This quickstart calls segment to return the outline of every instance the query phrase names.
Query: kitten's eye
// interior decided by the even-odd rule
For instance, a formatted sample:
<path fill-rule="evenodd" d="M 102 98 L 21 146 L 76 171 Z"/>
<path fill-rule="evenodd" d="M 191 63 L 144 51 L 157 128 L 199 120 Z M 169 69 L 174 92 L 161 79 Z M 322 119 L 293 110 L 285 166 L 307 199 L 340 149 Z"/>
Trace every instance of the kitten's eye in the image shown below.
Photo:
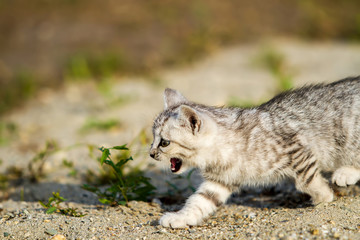
<path fill-rule="evenodd" d="M 162 147 L 167 147 L 170 143 L 170 141 L 163 139 L 162 138 L 159 145 Z"/>

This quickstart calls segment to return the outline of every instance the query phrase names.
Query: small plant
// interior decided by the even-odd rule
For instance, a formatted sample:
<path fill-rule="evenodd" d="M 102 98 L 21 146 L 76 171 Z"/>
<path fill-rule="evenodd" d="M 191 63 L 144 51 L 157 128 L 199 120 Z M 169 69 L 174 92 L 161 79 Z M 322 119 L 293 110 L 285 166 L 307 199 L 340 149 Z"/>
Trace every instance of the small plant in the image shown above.
<path fill-rule="evenodd" d="M 79 172 L 75 169 L 74 164 L 73 162 L 68 160 L 64 159 L 62 163 L 64 167 L 69 168 L 70 172 L 69 171 L 69 176 L 76 177 L 78 173 Z"/>
<path fill-rule="evenodd" d="M 82 217 L 86 215 L 82 214 L 81 214 L 77 212 L 77 208 L 64 208 L 60 207 L 60 204 L 66 200 L 65 198 L 61 197 L 59 192 L 53 192 L 52 194 L 53 196 L 49 198 L 47 203 L 46 204 L 41 201 L 38 202 L 41 204 L 46 210 L 47 208 L 46 212 L 47 214 L 51 214 L 56 212 L 60 213 L 64 215 L 76 217 Z"/>
<path fill-rule="evenodd" d="M 23 179 L 24 173 L 23 169 L 20 168 L 15 166 L 10 166 L 6 168 L 6 170 L 2 173 L 0 173 L 0 202 L 7 199 L 9 196 L 9 191 L 7 191 L 10 186 L 14 184 L 18 184 L 17 185 L 21 183 Z"/>
<path fill-rule="evenodd" d="M 9 180 L 8 176 L 5 174 L 0 174 L 0 190 L 4 191 L 5 190 L 8 188 L 8 184 Z"/>
<path fill-rule="evenodd" d="M 99 81 L 101 81 L 114 75 L 126 71 L 130 67 L 127 58 L 123 52 L 119 52 L 115 53 L 111 52 L 109 53 L 96 54 L 84 53 L 78 54 L 71 57 L 68 61 L 65 68 L 65 75 L 69 78 L 73 80 L 84 80 L 94 78 Z"/>
<path fill-rule="evenodd" d="M 4 145 L 6 144 L 12 139 L 16 136 L 18 130 L 16 124 L 11 122 L 4 122 L 0 121 L 0 145 Z"/>
<path fill-rule="evenodd" d="M 0 92 L 0 115 L 4 113 L 14 107 L 18 106 L 23 103 L 28 99 L 32 97 L 39 87 L 36 81 L 36 76 L 30 71 L 24 69 L 13 73 L 13 77 L 10 77 L 9 81 L 1 81 L 3 79 L 0 79 L 1 85 Z"/>
<path fill-rule="evenodd" d="M 258 59 L 259 64 L 266 68 L 273 75 L 277 82 L 277 91 L 280 92 L 293 88 L 292 76 L 291 75 L 286 69 L 287 68 L 285 58 L 285 56 L 279 52 L 271 48 L 266 48 L 260 55 Z"/>
<path fill-rule="evenodd" d="M 33 182 L 38 182 L 41 178 L 45 177 L 44 169 L 44 165 L 46 161 L 46 158 L 57 151 L 58 151 L 58 147 L 56 142 L 54 141 L 47 141 L 46 144 L 45 148 L 35 155 L 33 159 L 30 162 L 28 166 L 29 172 L 29 179 Z"/>
<path fill-rule="evenodd" d="M 112 129 L 119 128 L 121 125 L 121 123 L 117 120 L 116 119 L 100 120 L 93 118 L 91 118 L 87 120 L 84 125 L 80 130 L 80 132 L 85 133 L 93 130 L 104 131 L 108 131 Z"/>
<path fill-rule="evenodd" d="M 125 155 L 121 155 L 116 159 L 118 160 L 116 163 L 112 160 L 110 150 L 127 151 L 128 149 L 125 144 L 121 146 L 115 146 L 111 148 L 107 148 L 103 147 L 99 148 L 102 153 L 100 160 L 100 164 L 109 166 L 111 168 L 115 178 L 110 182 L 110 186 L 104 190 L 102 190 L 98 187 L 91 186 L 87 184 L 83 185 L 83 188 L 94 193 L 98 195 L 100 202 L 105 204 L 116 205 L 118 204 L 123 205 L 127 205 L 129 201 L 134 200 L 140 200 L 145 201 L 151 195 L 152 195 L 155 188 L 143 174 L 139 170 L 130 172 L 126 174 L 124 172 L 124 168 L 127 163 L 134 159 L 130 156 L 127 157 L 125 151 Z"/>

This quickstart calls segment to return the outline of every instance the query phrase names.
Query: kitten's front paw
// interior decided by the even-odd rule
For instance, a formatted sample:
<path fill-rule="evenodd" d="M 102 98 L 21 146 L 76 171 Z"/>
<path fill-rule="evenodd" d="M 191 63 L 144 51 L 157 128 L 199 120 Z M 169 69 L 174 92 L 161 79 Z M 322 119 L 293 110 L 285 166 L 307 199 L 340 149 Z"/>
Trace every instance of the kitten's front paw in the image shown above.
<path fill-rule="evenodd" d="M 177 228 L 184 228 L 188 226 L 193 226 L 198 225 L 201 221 L 197 220 L 196 216 L 193 216 L 193 214 L 190 214 L 181 212 L 173 213 L 169 212 L 167 213 L 166 213 L 161 217 L 159 222 L 162 226 L 166 227 Z"/>
<path fill-rule="evenodd" d="M 360 176 L 360 170 L 355 168 L 345 166 L 340 168 L 335 171 L 332 177 L 332 182 L 337 184 L 339 186 L 346 187 L 344 186 L 350 185 L 354 185 L 359 180 Z"/>

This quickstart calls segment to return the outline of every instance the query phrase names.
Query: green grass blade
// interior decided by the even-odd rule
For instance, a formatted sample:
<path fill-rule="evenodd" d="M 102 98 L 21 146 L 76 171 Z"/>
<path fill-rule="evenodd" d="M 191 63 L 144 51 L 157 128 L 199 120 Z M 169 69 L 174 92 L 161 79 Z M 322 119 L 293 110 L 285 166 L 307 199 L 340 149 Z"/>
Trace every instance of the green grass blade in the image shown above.
<path fill-rule="evenodd" d="M 126 146 L 126 144 L 119 146 L 115 146 L 110 149 L 123 150 L 129 150 Z"/>

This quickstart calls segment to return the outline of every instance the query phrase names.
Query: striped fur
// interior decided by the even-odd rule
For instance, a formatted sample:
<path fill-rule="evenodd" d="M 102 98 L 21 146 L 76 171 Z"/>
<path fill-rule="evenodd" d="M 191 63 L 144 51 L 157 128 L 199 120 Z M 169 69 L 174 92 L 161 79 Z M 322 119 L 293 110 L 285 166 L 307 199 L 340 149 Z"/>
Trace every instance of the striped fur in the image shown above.
<path fill-rule="evenodd" d="M 297 188 L 311 196 L 314 203 L 333 201 L 333 193 L 326 181 L 321 175 L 321 171 L 334 171 L 332 181 L 341 186 L 355 184 L 360 178 L 360 77 L 345 79 L 334 83 L 309 86 L 280 94 L 269 101 L 257 107 L 247 109 L 237 108 L 211 107 L 189 101 L 178 92 L 170 89 L 165 89 L 165 110 L 154 120 L 153 131 L 154 139 L 149 154 L 157 160 L 171 162 L 172 172 L 181 173 L 193 167 L 200 169 L 205 181 L 194 195 L 188 199 L 183 209 L 176 213 L 166 213 L 159 222 L 166 227 L 185 227 L 189 225 L 197 225 L 217 208 L 225 202 L 232 192 L 246 185 L 259 186 L 277 183 L 286 178 L 293 179 Z M 160 146 L 161 139 L 170 141 L 169 146 Z"/>

